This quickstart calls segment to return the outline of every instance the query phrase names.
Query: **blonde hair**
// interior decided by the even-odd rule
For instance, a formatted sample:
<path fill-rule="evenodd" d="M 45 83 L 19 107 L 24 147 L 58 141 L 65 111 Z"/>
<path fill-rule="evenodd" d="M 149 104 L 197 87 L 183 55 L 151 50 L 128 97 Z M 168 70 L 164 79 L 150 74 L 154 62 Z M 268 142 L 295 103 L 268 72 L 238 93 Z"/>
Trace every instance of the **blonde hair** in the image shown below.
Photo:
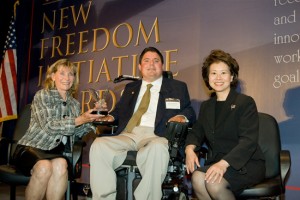
<path fill-rule="evenodd" d="M 74 74 L 74 81 L 72 86 L 69 90 L 69 92 L 73 95 L 74 95 L 78 87 L 79 81 L 79 77 L 77 71 L 77 67 L 71 62 L 67 59 L 62 59 L 58 60 L 50 66 L 47 70 L 46 74 L 46 78 L 44 82 L 44 87 L 46 90 L 55 89 L 55 83 L 52 79 L 52 73 L 56 73 L 58 71 L 59 67 L 66 67 L 72 70 Z"/>

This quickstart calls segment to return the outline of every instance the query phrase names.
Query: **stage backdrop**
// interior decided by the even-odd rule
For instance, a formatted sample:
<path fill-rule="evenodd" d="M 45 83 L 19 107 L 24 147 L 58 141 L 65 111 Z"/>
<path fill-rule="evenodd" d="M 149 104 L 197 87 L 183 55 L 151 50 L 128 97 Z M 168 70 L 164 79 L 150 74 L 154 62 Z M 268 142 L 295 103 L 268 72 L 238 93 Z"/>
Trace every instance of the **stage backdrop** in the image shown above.
<path fill-rule="evenodd" d="M 79 66 L 80 80 L 80 85 L 77 99 L 81 102 L 83 111 L 92 105 L 87 89 L 91 87 L 100 91 L 109 89 L 110 93 L 109 105 L 112 110 L 124 86 L 125 82 L 114 84 L 113 80 L 121 74 L 139 76 L 137 65 L 139 52 L 147 46 L 154 46 L 161 50 L 165 58 L 165 69 L 173 72 L 176 79 L 185 81 L 188 85 L 194 109 L 198 113 L 200 103 L 208 98 L 208 94 L 201 77 L 201 68 L 203 59 L 213 49 L 222 49 L 232 54 L 240 64 L 240 91 L 253 97 L 256 101 L 259 111 L 269 113 L 277 119 L 281 130 L 282 148 L 290 150 L 292 158 L 292 168 L 288 183 L 286 199 L 298 199 L 300 195 L 299 152 L 299 126 L 300 108 L 299 104 L 300 96 L 300 72 L 299 68 L 300 56 L 299 48 L 300 38 L 300 2 L 296 0 L 191 0 L 187 1 L 177 0 L 106 0 L 97 1 L 79 0 L 51 0 L 37 1 L 31 0 L 29 4 L 25 5 L 31 14 L 23 28 L 30 30 L 29 49 L 19 54 L 27 59 L 17 61 L 26 69 L 21 87 L 20 106 L 31 102 L 34 93 L 41 88 L 41 84 L 45 77 L 46 68 L 59 58 L 68 58 Z M 22 16 L 18 15 L 20 21 Z"/>

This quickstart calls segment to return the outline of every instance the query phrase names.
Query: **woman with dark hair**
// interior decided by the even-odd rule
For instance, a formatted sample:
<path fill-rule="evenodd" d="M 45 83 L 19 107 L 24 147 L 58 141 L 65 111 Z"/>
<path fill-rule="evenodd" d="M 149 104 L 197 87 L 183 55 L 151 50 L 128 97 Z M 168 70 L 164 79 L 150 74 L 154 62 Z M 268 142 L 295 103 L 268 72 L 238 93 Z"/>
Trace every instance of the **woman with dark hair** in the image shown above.
<path fill-rule="evenodd" d="M 95 127 L 90 123 L 102 116 L 90 114 L 94 109 L 91 109 L 81 115 L 80 105 L 78 101 L 72 96 L 75 92 L 77 88 L 79 79 L 76 66 L 66 59 L 60 59 L 50 66 L 47 71 L 46 78 L 43 89 L 39 90 L 35 95 L 31 105 L 31 118 L 29 127 L 24 136 L 19 141 L 14 156 L 17 168 L 27 176 L 31 176 L 30 181 L 26 189 L 25 195 L 25 199 L 32 200 L 41 200 L 45 197 L 52 200 L 59 200 L 63 199 L 67 187 L 68 175 L 68 158 L 72 152 L 72 147 L 75 140 L 80 138 L 85 134 L 91 131 L 95 131 Z"/>
<path fill-rule="evenodd" d="M 238 76 L 239 66 L 236 60 L 229 54 L 221 50 L 213 50 L 210 54 L 204 61 L 202 69 L 202 76 L 207 87 L 215 93 L 210 99 L 202 103 L 199 113 L 198 119 L 187 137 L 185 150 L 187 173 L 192 173 L 192 182 L 193 188 L 198 199 L 205 200 L 216 199 L 229 200 L 233 200 L 242 190 L 259 182 L 264 178 L 265 172 L 265 164 L 263 154 L 258 144 L 258 112 L 254 99 L 243 94 L 239 94 L 235 90 L 238 84 Z M 196 147 L 200 147 L 205 142 L 208 148 L 208 156 L 204 166 L 200 166 L 199 160 L 194 151 Z"/>

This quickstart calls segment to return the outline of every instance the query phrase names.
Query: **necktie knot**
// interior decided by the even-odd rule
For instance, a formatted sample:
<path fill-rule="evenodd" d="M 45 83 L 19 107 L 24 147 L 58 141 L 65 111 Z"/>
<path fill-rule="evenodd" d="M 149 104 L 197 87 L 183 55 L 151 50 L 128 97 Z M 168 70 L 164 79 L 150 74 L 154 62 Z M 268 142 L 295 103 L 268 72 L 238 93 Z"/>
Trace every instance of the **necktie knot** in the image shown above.
<path fill-rule="evenodd" d="M 147 90 L 150 90 L 153 85 L 151 84 L 147 84 Z"/>
<path fill-rule="evenodd" d="M 149 106 L 151 94 L 150 90 L 153 85 L 151 84 L 147 84 L 147 89 L 143 96 L 139 106 L 136 112 L 133 114 L 126 127 L 126 131 L 129 132 L 131 132 L 134 127 L 139 125 L 142 116 L 147 110 Z"/>

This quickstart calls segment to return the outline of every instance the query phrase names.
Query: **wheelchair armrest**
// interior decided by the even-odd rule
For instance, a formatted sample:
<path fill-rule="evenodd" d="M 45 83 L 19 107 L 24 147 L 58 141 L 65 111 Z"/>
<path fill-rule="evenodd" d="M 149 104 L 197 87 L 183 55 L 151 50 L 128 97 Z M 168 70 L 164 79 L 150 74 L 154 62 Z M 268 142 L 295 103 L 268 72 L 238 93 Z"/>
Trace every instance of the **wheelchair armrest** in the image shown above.
<path fill-rule="evenodd" d="M 282 185 L 284 186 L 287 179 L 287 174 L 289 173 L 291 165 L 291 162 L 290 151 L 286 150 L 281 150 L 280 153 L 280 169 Z"/>
<path fill-rule="evenodd" d="M 187 135 L 188 123 L 178 122 L 170 121 L 172 122 L 168 122 L 167 125 L 165 137 L 167 138 L 170 143 L 175 142 L 175 140 L 180 139 L 185 139 L 186 135 Z"/>
<path fill-rule="evenodd" d="M 105 121 L 96 121 L 92 123 L 96 126 L 109 127 L 111 130 L 109 134 L 107 133 L 102 133 L 98 136 L 102 136 L 106 135 L 106 136 L 110 135 L 114 135 L 115 129 L 118 127 L 116 123 L 114 122 L 116 121 L 111 122 Z"/>
<path fill-rule="evenodd" d="M 188 123 L 176 122 L 175 122 L 171 121 L 173 122 L 168 122 L 167 125 L 166 129 L 165 136 L 169 143 L 169 153 L 171 158 L 177 158 L 178 153 L 181 147 L 182 148 L 184 145 L 185 141 L 188 130 Z"/>
<path fill-rule="evenodd" d="M 75 141 L 73 146 L 72 163 L 72 173 L 73 179 L 79 178 L 81 176 L 82 166 L 82 159 L 83 147 L 87 144 L 84 141 L 80 140 L 76 141 Z"/>

